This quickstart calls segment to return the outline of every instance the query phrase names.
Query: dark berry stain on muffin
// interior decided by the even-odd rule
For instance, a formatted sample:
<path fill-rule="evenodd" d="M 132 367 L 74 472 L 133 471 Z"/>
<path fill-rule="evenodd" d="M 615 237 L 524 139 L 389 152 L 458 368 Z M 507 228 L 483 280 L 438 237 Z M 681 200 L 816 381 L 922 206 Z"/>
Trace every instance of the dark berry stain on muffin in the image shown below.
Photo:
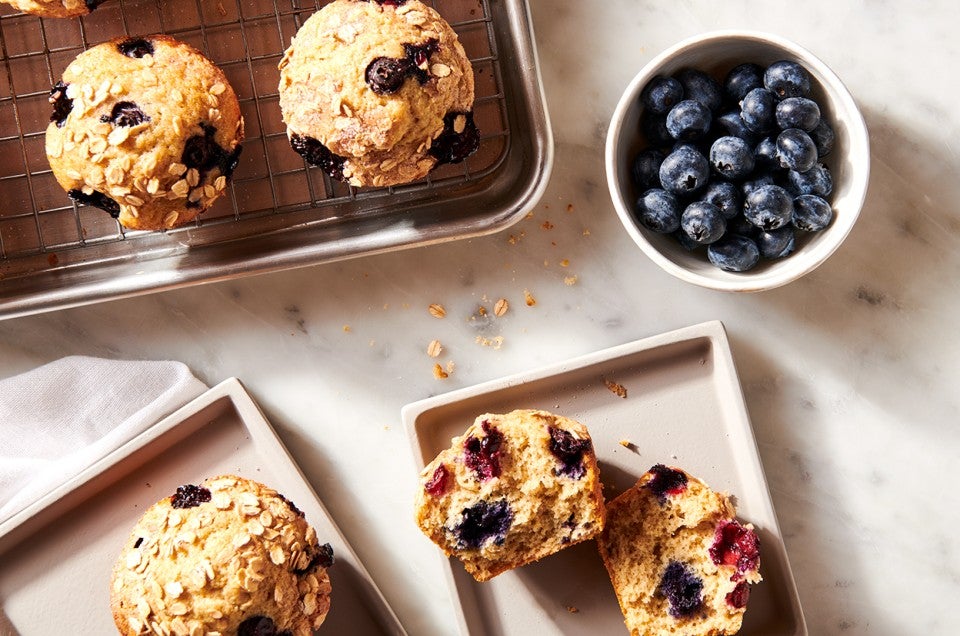
<path fill-rule="evenodd" d="M 283 501 L 295 514 L 302 518 L 306 515 L 290 500 L 281 494 L 277 493 L 277 497 Z"/>
<path fill-rule="evenodd" d="M 67 192 L 68 196 L 79 204 L 96 207 L 105 211 L 113 218 L 118 218 L 120 214 L 120 206 L 117 202 L 101 192 L 95 191 L 91 194 L 87 194 L 78 189 L 72 189 Z"/>
<path fill-rule="evenodd" d="M 57 127 L 62 127 L 73 108 L 73 100 L 66 95 L 69 84 L 59 81 L 52 87 L 48 101 L 53 105 L 53 112 L 49 121 L 56 123 Z"/>
<path fill-rule="evenodd" d="M 278 631 L 273 619 L 262 615 L 258 615 L 245 619 L 238 627 L 237 636 L 292 636 L 292 632 L 289 630 Z"/>
<path fill-rule="evenodd" d="M 425 483 L 424 488 L 427 493 L 435 497 L 441 496 L 447 492 L 450 483 L 449 479 L 450 475 L 448 470 L 444 464 L 440 464 L 436 469 L 430 479 Z"/>
<path fill-rule="evenodd" d="M 115 104 L 110 114 L 101 116 L 100 121 L 104 123 L 112 123 L 117 126 L 128 127 L 136 126 L 151 120 L 149 116 L 141 110 L 136 103 L 128 101 L 122 101 Z"/>
<path fill-rule="evenodd" d="M 333 153 L 319 141 L 311 137 L 297 134 L 293 134 L 290 138 L 291 147 L 311 165 L 318 167 L 331 177 L 341 181 L 346 181 L 343 170 L 346 158 Z"/>
<path fill-rule="evenodd" d="M 302 575 L 314 571 L 317 567 L 321 567 L 325 569 L 330 567 L 335 563 L 333 547 L 328 543 L 316 547 L 308 546 L 304 551 L 309 555 L 310 559 L 307 565 L 302 568 L 292 570 L 295 574 Z"/>
<path fill-rule="evenodd" d="M 131 58 L 142 58 L 147 55 L 152 55 L 156 52 L 153 43 L 147 39 L 143 38 L 129 38 L 118 43 L 117 47 L 120 53 Z"/>
<path fill-rule="evenodd" d="M 745 581 L 740 581 L 733 590 L 726 595 L 725 600 L 729 606 L 739 609 L 746 607 L 749 597 L 750 591 L 749 584 Z"/>
<path fill-rule="evenodd" d="M 484 437 L 469 436 L 464 443 L 464 459 L 466 466 L 472 470 L 479 481 L 485 481 L 492 478 L 497 477 L 501 474 L 501 468 L 500 461 L 504 436 L 497 428 L 491 425 L 488 421 L 483 421 L 482 426 Z"/>
<path fill-rule="evenodd" d="M 756 570 L 759 566 L 759 541 L 755 532 L 751 529 L 745 527 L 735 520 L 722 521 L 717 527 L 713 543 L 709 549 L 710 557 L 716 565 L 731 565 L 736 567 L 735 578 L 741 578 L 745 572 Z"/>
<path fill-rule="evenodd" d="M 89 11 L 93 11 L 106 0 L 85 0 L 85 4 Z"/>
<path fill-rule="evenodd" d="M 207 488 L 191 484 L 186 484 L 178 487 L 175 494 L 171 498 L 171 507 L 181 509 L 196 507 L 211 500 L 211 492 Z"/>
<path fill-rule="evenodd" d="M 465 113 L 451 112 L 444 117 L 444 129 L 440 136 L 433 142 L 429 152 L 440 163 L 446 163 L 455 164 L 461 162 L 478 149 L 480 144 L 480 136 L 472 112 Z"/>
<path fill-rule="evenodd" d="M 181 162 L 189 169 L 196 169 L 199 173 L 200 183 L 190 190 L 197 188 L 203 188 L 206 175 L 212 169 L 217 168 L 220 174 L 229 179 L 237 167 L 242 150 L 242 146 L 238 144 L 232 152 L 226 150 L 218 144 L 214 138 L 217 130 L 213 125 L 201 123 L 203 134 L 194 135 L 189 138 L 185 144 L 181 158 Z M 192 201 L 188 196 L 187 208 L 193 208 L 201 206 L 199 201 Z"/>
<path fill-rule="evenodd" d="M 703 601 L 702 597 L 703 581 L 686 565 L 677 561 L 672 561 L 666 566 L 657 589 L 657 592 L 665 597 L 669 604 L 669 614 L 675 618 L 686 618 L 696 613 L 702 606 Z"/>
<path fill-rule="evenodd" d="M 656 497 L 658 501 L 662 504 L 666 503 L 668 496 L 680 494 L 686 489 L 687 483 L 687 476 L 682 472 L 668 467 L 662 464 L 657 464 L 648 471 L 654 475 L 645 485 Z"/>
<path fill-rule="evenodd" d="M 439 50 L 439 42 L 435 39 L 429 39 L 421 44 L 414 45 L 410 44 L 404 44 L 405 57 L 411 65 L 410 73 L 416 77 L 421 86 L 429 80 L 428 66 L 429 56 Z"/>
<path fill-rule="evenodd" d="M 373 92 L 379 94 L 391 94 L 397 92 L 402 86 L 407 77 L 414 76 L 422 86 L 429 80 L 428 66 L 429 56 L 439 50 L 439 42 L 435 39 L 430 39 L 420 44 L 404 44 L 404 58 L 400 59 L 384 57 L 375 58 L 367 67 L 365 71 L 365 81 Z"/>
<path fill-rule="evenodd" d="M 458 541 L 458 548 L 464 548 L 477 549 L 491 540 L 498 545 L 502 544 L 512 522 L 513 514 L 506 499 L 501 499 L 491 504 L 482 501 L 462 511 L 462 519 L 452 530 Z"/>
<path fill-rule="evenodd" d="M 558 469 L 558 473 L 574 479 L 581 479 L 585 473 L 585 467 L 583 461 L 583 455 L 591 449 L 592 445 L 589 439 L 578 439 L 566 430 L 550 426 L 549 431 L 550 438 L 549 450 L 558 460 L 562 466 Z"/>

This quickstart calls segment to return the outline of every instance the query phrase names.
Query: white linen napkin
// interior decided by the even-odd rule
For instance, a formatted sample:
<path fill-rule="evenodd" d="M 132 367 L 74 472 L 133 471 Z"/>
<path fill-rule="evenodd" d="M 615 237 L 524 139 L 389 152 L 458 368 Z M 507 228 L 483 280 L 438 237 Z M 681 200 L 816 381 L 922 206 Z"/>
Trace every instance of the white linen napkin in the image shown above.
<path fill-rule="evenodd" d="M 169 361 L 120 361 L 81 356 L 69 356 L 0 382 L 0 523 L 16 513 L 206 390 L 207 386 L 195 377 L 183 363 Z"/>

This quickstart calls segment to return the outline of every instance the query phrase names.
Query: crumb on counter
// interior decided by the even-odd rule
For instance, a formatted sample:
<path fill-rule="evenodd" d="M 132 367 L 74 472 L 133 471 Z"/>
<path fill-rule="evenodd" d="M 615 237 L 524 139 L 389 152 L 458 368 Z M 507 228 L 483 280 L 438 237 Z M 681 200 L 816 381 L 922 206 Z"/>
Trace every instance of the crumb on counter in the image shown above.
<path fill-rule="evenodd" d="M 427 354 L 432 358 L 438 357 L 443 350 L 443 347 L 439 340 L 433 339 L 429 344 L 427 348 Z"/>
<path fill-rule="evenodd" d="M 436 379 L 445 379 L 449 377 L 449 375 L 443 368 L 439 363 L 435 363 L 433 367 L 433 374 Z"/>
<path fill-rule="evenodd" d="M 620 398 L 625 399 L 627 398 L 627 389 L 622 385 L 616 382 L 610 380 L 604 379 L 604 383 L 609 390 Z"/>
<path fill-rule="evenodd" d="M 443 305 L 437 303 L 433 303 L 428 306 L 428 311 L 430 315 L 436 318 L 441 319 L 445 317 L 446 311 Z"/>
<path fill-rule="evenodd" d="M 533 296 L 528 290 L 524 290 L 524 296 L 526 305 L 530 307 L 535 306 L 537 303 L 536 299 Z"/>

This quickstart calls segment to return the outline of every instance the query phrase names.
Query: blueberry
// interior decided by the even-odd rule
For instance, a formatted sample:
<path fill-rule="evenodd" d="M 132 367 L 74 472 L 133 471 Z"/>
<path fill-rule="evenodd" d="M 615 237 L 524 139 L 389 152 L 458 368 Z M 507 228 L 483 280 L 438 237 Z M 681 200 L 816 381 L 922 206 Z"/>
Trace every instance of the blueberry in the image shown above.
<path fill-rule="evenodd" d="M 678 103 L 683 99 L 683 87 L 676 79 L 662 76 L 657 76 L 645 86 L 640 96 L 641 102 L 646 108 L 655 113 L 665 115 Z"/>
<path fill-rule="evenodd" d="M 706 157 L 691 146 L 684 145 L 670 153 L 663 162 L 660 168 L 659 175 L 662 187 L 669 192 L 682 196 L 695 194 L 704 188 L 709 180 L 710 170 L 709 163 Z"/>
<path fill-rule="evenodd" d="M 741 138 L 751 145 L 757 144 L 757 135 L 747 127 L 740 115 L 739 110 L 732 110 L 724 113 L 714 120 L 715 125 L 715 129 L 722 130 L 728 135 Z"/>
<path fill-rule="evenodd" d="M 592 446 L 590 439 L 581 439 L 574 436 L 566 430 L 554 427 L 549 427 L 550 442 L 548 446 L 550 451 L 560 463 L 560 467 L 557 472 L 573 479 L 579 479 L 583 477 L 586 471 L 582 456 L 591 450 Z"/>
<path fill-rule="evenodd" d="M 763 230 L 770 230 L 782 227 L 790 222 L 794 211 L 793 201 L 788 192 L 778 185 L 764 185 L 749 193 L 746 198 L 744 209 L 745 216 L 752 223 Z"/>
<path fill-rule="evenodd" d="M 720 211 L 724 218 L 728 220 L 733 218 L 742 212 L 742 197 L 740 188 L 732 183 L 724 181 L 714 181 L 709 183 L 701 199 L 716 206 Z"/>
<path fill-rule="evenodd" d="M 429 56 L 439 50 L 439 42 L 436 38 L 431 38 L 420 44 L 404 44 L 405 59 L 409 61 L 409 73 L 416 77 L 419 83 L 423 85 L 429 80 L 430 76 L 427 71 Z"/>
<path fill-rule="evenodd" d="M 488 421 L 483 421 L 482 426 L 484 437 L 469 436 L 463 443 L 464 451 L 464 462 L 467 467 L 472 470 L 478 481 L 484 481 L 497 477 L 501 474 L 501 468 L 500 461 L 504 436 L 497 428 L 491 425 Z"/>
<path fill-rule="evenodd" d="M 680 494 L 686 489 L 688 481 L 687 475 L 681 471 L 674 469 L 662 464 L 655 464 L 648 472 L 652 477 L 646 481 L 643 487 L 649 490 L 657 499 L 662 506 L 668 500 L 668 496 Z"/>
<path fill-rule="evenodd" d="M 762 231 L 749 221 L 742 212 L 727 222 L 727 234 L 735 234 L 755 240 L 758 235 Z"/>
<path fill-rule="evenodd" d="M 813 232 L 822 230 L 828 226 L 833 216 L 832 208 L 826 200 L 816 195 L 806 194 L 794 198 L 794 213 L 792 219 L 793 225 L 801 230 Z"/>
<path fill-rule="evenodd" d="M 719 109 L 722 103 L 722 94 L 720 86 L 714 79 L 704 72 L 694 69 L 683 69 L 674 76 L 683 87 L 685 99 L 697 101 L 711 111 L 715 111 Z"/>
<path fill-rule="evenodd" d="M 53 113 L 51 114 L 50 121 L 55 123 L 58 128 L 62 128 L 73 107 L 73 99 L 67 97 L 67 89 L 69 85 L 59 80 L 51 89 L 48 100 L 53 106 Z"/>
<path fill-rule="evenodd" d="M 725 596 L 725 601 L 732 607 L 738 609 L 746 607 L 750 593 L 749 583 L 745 580 L 741 580 L 737 584 L 734 589 Z"/>
<path fill-rule="evenodd" d="M 101 5 L 105 0 L 85 0 L 85 5 L 88 9 L 91 12 Z"/>
<path fill-rule="evenodd" d="M 758 570 L 760 555 L 759 539 L 753 529 L 742 525 L 734 519 L 720 521 L 715 530 L 714 540 L 708 551 L 714 564 L 721 565 L 734 566 L 736 571 L 735 577 L 739 578 L 748 571 Z"/>
<path fill-rule="evenodd" d="M 293 633 L 289 630 L 279 631 L 273 619 L 262 615 L 255 615 L 244 620 L 237 628 L 237 636 L 289 636 Z"/>
<path fill-rule="evenodd" d="M 491 540 L 497 545 L 502 545 L 513 520 L 513 514 L 506 499 L 501 499 L 491 504 L 482 500 L 470 507 L 462 510 L 460 522 L 451 529 L 458 541 L 458 548 L 478 549 Z"/>
<path fill-rule="evenodd" d="M 765 134 L 775 129 L 776 125 L 775 115 L 776 109 L 776 98 L 774 94 L 765 88 L 757 88 L 750 91 L 743 99 L 740 104 L 740 115 L 748 129 L 759 134 Z"/>
<path fill-rule="evenodd" d="M 766 231 L 760 231 L 756 237 L 756 243 L 761 256 L 767 259 L 776 259 L 784 257 L 788 255 L 794 251 L 795 243 L 794 231 L 792 226 L 788 225 L 777 229 Z"/>
<path fill-rule="evenodd" d="M 313 571 L 318 567 L 328 568 L 332 566 L 335 560 L 332 546 L 328 543 L 315 547 L 309 545 L 304 548 L 304 553 L 307 554 L 309 560 L 305 566 L 292 569 L 293 573 L 300 575 L 306 574 Z"/>
<path fill-rule="evenodd" d="M 311 137 L 293 133 L 290 137 L 291 147 L 310 164 L 318 167 L 332 178 L 342 181 L 346 181 L 343 172 L 346 158 L 333 153 L 319 141 Z"/>
<path fill-rule="evenodd" d="M 735 234 L 728 234 L 718 241 L 708 246 L 707 255 L 710 262 L 719 268 L 726 271 L 741 272 L 752 269 L 759 261 L 759 249 L 754 241 L 744 236 Z"/>
<path fill-rule="evenodd" d="M 783 99 L 794 97 L 805 97 L 810 94 L 811 86 L 809 74 L 799 63 L 783 60 L 771 64 L 764 73 L 764 87 L 776 94 L 778 98 Z"/>
<path fill-rule="evenodd" d="M 778 127 L 782 129 L 797 128 L 809 132 L 815 129 L 820 121 L 820 109 L 816 102 L 810 99 L 802 97 L 792 97 L 782 100 L 776 107 L 775 116 Z"/>
<path fill-rule="evenodd" d="M 191 484 L 186 484 L 178 487 L 175 493 L 171 498 L 171 507 L 180 509 L 196 507 L 202 503 L 211 501 L 211 492 L 207 488 Z"/>
<path fill-rule="evenodd" d="M 809 133 L 816 146 L 819 158 L 825 157 L 830 154 L 833 148 L 835 140 L 835 134 L 832 127 L 825 119 L 821 119 L 819 124 Z"/>
<path fill-rule="evenodd" d="M 675 618 L 685 618 L 693 616 L 701 610 L 703 603 L 703 581 L 694 572 L 691 567 L 678 561 L 670 561 L 664 570 L 657 588 L 657 593 L 667 599 L 669 606 L 669 614 Z"/>
<path fill-rule="evenodd" d="M 717 173 L 729 179 L 741 179 L 753 172 L 755 163 L 752 149 L 748 143 L 739 137 L 726 136 L 718 138 L 712 145 L 709 154 L 710 164 Z"/>
<path fill-rule="evenodd" d="M 775 185 L 775 182 L 772 173 L 760 173 L 742 182 L 741 187 L 744 197 L 748 196 L 754 191 L 763 186 L 771 185 Z"/>
<path fill-rule="evenodd" d="M 698 101 L 692 100 L 683 100 L 670 110 L 666 118 L 666 126 L 669 133 L 674 139 L 681 141 L 691 141 L 701 138 L 710 128 L 712 119 L 710 111 Z"/>
<path fill-rule="evenodd" d="M 805 172 L 813 168 L 817 160 L 817 151 L 814 142 L 806 132 L 797 128 L 791 128 L 781 132 L 777 137 L 776 143 L 778 159 L 782 167 L 800 172 Z"/>
<path fill-rule="evenodd" d="M 683 230 L 679 229 L 671 234 L 680 244 L 685 249 L 688 251 L 693 251 L 704 246 L 691 239 Z"/>
<path fill-rule="evenodd" d="M 752 89 L 764 87 L 763 78 L 764 71 L 759 65 L 751 63 L 744 63 L 733 68 L 727 75 L 724 81 L 723 88 L 726 96 L 732 103 L 739 103 Z"/>
<path fill-rule="evenodd" d="M 726 220 L 718 207 L 706 201 L 696 201 L 689 204 L 683 212 L 680 221 L 681 229 L 692 239 L 701 244 L 709 244 L 721 239 L 726 229 Z"/>
<path fill-rule="evenodd" d="M 117 126 L 126 127 L 132 127 L 151 120 L 151 118 L 142 111 L 136 103 L 128 101 L 120 101 L 114 105 L 110 114 L 101 116 L 100 121 L 104 123 L 112 123 Z"/>
<path fill-rule="evenodd" d="M 444 118 L 444 128 L 442 134 L 434 140 L 429 151 L 430 155 L 436 158 L 439 164 L 456 164 L 461 162 L 480 148 L 480 133 L 475 123 L 473 112 L 450 112 Z"/>
<path fill-rule="evenodd" d="M 768 170 L 779 167 L 779 159 L 777 156 L 777 150 L 775 138 L 769 136 L 764 138 L 758 143 L 754 149 L 754 153 L 755 165 L 761 169 Z"/>
<path fill-rule="evenodd" d="M 129 38 L 118 43 L 117 46 L 118 50 L 122 55 L 133 58 L 142 58 L 148 55 L 153 55 L 155 51 L 153 43 L 149 40 L 144 38 Z"/>
<path fill-rule="evenodd" d="M 89 195 L 78 189 L 72 189 L 67 192 L 68 196 L 79 204 L 95 207 L 105 211 L 113 218 L 118 218 L 121 211 L 119 203 L 105 194 L 98 191 L 95 191 Z"/>
<path fill-rule="evenodd" d="M 676 231 L 680 226 L 680 206 L 678 200 L 673 194 L 661 189 L 649 189 L 637 200 L 635 211 L 638 218 L 645 227 L 655 232 L 662 233 L 668 233 Z"/>
<path fill-rule="evenodd" d="M 666 124 L 666 117 L 652 112 L 644 110 L 641 116 L 641 128 L 648 143 L 654 147 L 666 147 L 672 145 L 675 141 L 667 129 Z"/>
<path fill-rule="evenodd" d="M 806 172 L 788 171 L 787 177 L 790 188 L 795 195 L 808 194 L 812 194 L 825 198 L 831 194 L 833 188 L 832 177 L 829 169 L 823 164 L 817 163 L 814 167 Z"/>
<path fill-rule="evenodd" d="M 659 175 L 659 170 L 662 163 L 666 156 L 662 151 L 654 149 L 647 149 L 637 154 L 632 166 L 631 176 L 635 185 L 640 190 L 644 190 L 660 186 Z"/>
<path fill-rule="evenodd" d="M 367 67 L 365 73 L 365 81 L 372 91 L 377 94 L 392 94 L 401 88 L 409 72 L 410 62 L 405 59 L 397 59 L 385 57 L 376 57 Z"/>

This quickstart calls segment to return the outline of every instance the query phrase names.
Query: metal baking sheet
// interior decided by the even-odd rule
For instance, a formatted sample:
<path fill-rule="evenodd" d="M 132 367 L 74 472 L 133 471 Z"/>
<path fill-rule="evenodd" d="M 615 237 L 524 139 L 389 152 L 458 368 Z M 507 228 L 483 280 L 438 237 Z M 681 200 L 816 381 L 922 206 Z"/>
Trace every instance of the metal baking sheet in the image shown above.
<path fill-rule="evenodd" d="M 754 524 L 760 537 L 762 582 L 754 586 L 740 635 L 747 636 L 804 636 L 808 633 L 725 332 L 720 322 L 709 322 L 593 353 L 548 367 L 452 392 L 403 407 L 402 416 L 418 466 L 422 468 L 484 412 L 502 413 L 521 408 L 543 409 L 579 420 L 590 430 L 600 467 L 605 496 L 609 501 L 632 484 L 656 462 L 678 466 L 734 497 L 739 518 Z M 618 602 L 593 540 L 478 584 L 455 558 L 445 560 L 445 569 L 461 634 L 567 636 L 626 633 Z"/>
<path fill-rule="evenodd" d="M 476 79 L 475 116 L 482 135 L 479 151 L 461 164 L 442 166 L 419 183 L 387 188 L 354 188 L 331 180 L 318 169 L 309 167 L 289 147 L 279 109 L 277 64 L 299 26 L 328 0 L 110 0 L 82 19 L 44 19 L 16 12 L 0 3 L 0 319 L 259 272 L 272 271 L 495 232 L 515 223 L 536 203 L 545 188 L 553 157 L 552 138 L 542 93 L 526 0 L 426 0 L 453 25 L 471 59 Z M 165 33 L 196 46 L 224 70 L 239 95 L 247 126 L 243 155 L 228 194 L 191 225 L 165 232 L 128 231 L 99 209 L 75 205 L 56 183 L 44 155 L 44 133 L 50 114 L 47 94 L 66 66 L 82 50 L 113 37 Z"/>
<path fill-rule="evenodd" d="M 37 502 L 0 524 L 0 636 L 27 636 L 47 634 L 116 634 L 109 603 L 111 570 L 130 531 L 145 509 L 184 483 L 197 483 L 208 477 L 231 473 L 260 481 L 284 494 L 302 510 L 322 541 L 332 544 L 336 561 L 329 571 L 333 588 L 331 609 L 319 633 L 403 636 L 406 632 L 365 569 L 255 403 L 235 378 L 217 385 Z"/>

